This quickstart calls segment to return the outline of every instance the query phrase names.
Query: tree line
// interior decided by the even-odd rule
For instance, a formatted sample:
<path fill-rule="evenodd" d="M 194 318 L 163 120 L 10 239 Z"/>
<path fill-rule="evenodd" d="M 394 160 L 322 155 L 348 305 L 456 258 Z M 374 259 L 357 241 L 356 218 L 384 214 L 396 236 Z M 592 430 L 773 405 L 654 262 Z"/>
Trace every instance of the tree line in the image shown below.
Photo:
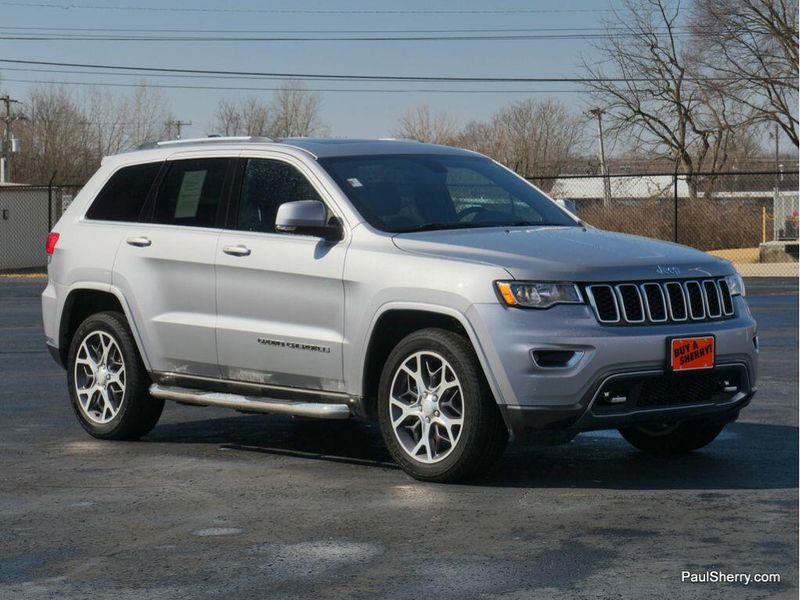
<path fill-rule="evenodd" d="M 82 94 L 76 94 L 64 85 L 41 84 L 31 88 L 23 102 L 25 109 L 13 123 L 13 132 L 18 141 L 19 151 L 13 155 L 13 178 L 15 182 L 46 183 L 53 177 L 61 183 L 83 183 L 96 171 L 103 157 L 161 140 L 175 139 L 179 133 L 178 124 L 168 99 L 162 89 L 150 87 L 143 80 L 128 95 L 118 95 L 98 87 L 92 87 Z M 221 100 L 207 131 L 209 135 L 250 135 L 276 138 L 324 134 L 326 128 L 321 119 L 321 97 L 304 89 L 301 83 L 287 82 L 267 101 L 254 97 L 241 100 Z"/>

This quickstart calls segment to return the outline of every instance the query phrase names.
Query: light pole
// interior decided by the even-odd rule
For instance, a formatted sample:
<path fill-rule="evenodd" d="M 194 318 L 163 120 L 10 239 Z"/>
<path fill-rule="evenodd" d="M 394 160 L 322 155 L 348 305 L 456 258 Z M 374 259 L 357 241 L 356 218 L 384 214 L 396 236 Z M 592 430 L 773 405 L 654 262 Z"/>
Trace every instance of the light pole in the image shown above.
<path fill-rule="evenodd" d="M 588 111 L 591 115 L 597 118 L 598 124 L 599 147 L 600 169 L 603 180 L 604 206 L 608 206 L 610 203 L 611 194 L 610 185 L 606 163 L 604 141 L 604 137 L 602 119 L 605 110 L 600 108 L 595 108 Z"/>

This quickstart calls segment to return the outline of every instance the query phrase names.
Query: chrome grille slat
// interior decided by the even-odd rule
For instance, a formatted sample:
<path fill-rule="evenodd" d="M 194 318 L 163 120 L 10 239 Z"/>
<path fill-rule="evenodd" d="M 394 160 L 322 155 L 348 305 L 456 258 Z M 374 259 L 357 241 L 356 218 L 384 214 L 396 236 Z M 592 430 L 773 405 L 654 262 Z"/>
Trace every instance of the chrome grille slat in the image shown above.
<path fill-rule="evenodd" d="M 722 279 L 717 282 L 717 284 L 720 294 L 723 312 L 727 316 L 732 316 L 734 312 L 733 302 L 728 284 L 726 280 Z"/>
<path fill-rule="evenodd" d="M 648 317 L 651 322 L 664 322 L 668 320 L 666 298 L 664 292 L 660 284 L 654 283 L 646 283 L 641 286 L 642 296 L 646 307 Z M 650 291 L 651 291 L 658 296 L 651 296 Z"/>
<path fill-rule="evenodd" d="M 645 320 L 645 311 L 641 295 L 638 288 L 635 284 L 621 284 L 614 287 L 621 310 L 621 316 L 627 323 L 643 323 Z"/>
<path fill-rule="evenodd" d="M 698 281 L 693 280 L 684 282 L 684 288 L 686 292 L 690 317 L 694 320 L 702 320 L 706 317 L 704 295 L 702 287 Z"/>
<path fill-rule="evenodd" d="M 727 283 L 724 278 L 639 282 L 602 283 L 586 285 L 585 290 L 596 317 L 600 323 L 611 325 L 633 325 L 646 323 L 657 324 L 677 323 L 689 321 L 700 321 L 717 320 L 732 317 L 735 312 L 733 302 Z"/>
<path fill-rule="evenodd" d="M 620 323 L 620 312 L 618 302 L 612 286 L 605 284 L 593 285 L 587 287 L 588 297 L 598 319 L 602 323 Z M 612 306 L 608 306 L 609 298 Z"/>
<path fill-rule="evenodd" d="M 688 317 L 688 303 L 683 286 L 678 282 L 669 282 L 664 284 L 669 304 L 670 315 L 673 321 L 679 322 L 686 321 Z"/>
<path fill-rule="evenodd" d="M 722 316 L 721 299 L 715 280 L 704 280 L 702 283 L 702 288 L 705 301 L 705 306 L 708 317 L 713 319 Z"/>

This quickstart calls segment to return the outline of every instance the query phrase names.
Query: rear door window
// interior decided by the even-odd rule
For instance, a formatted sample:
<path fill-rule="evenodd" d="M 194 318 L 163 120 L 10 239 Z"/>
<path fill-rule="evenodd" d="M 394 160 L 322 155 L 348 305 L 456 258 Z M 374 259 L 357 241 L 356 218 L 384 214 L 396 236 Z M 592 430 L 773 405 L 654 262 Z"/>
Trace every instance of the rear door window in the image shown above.
<path fill-rule="evenodd" d="M 216 227 L 231 158 L 210 158 L 205 159 L 178 160 L 171 163 L 158 191 L 153 214 L 153 223 L 199 227 Z"/>
<path fill-rule="evenodd" d="M 162 164 L 161 162 L 156 162 L 123 167 L 114 173 L 97 195 L 86 214 L 86 219 L 125 222 L 136 222 L 139 218 L 148 195 Z"/>

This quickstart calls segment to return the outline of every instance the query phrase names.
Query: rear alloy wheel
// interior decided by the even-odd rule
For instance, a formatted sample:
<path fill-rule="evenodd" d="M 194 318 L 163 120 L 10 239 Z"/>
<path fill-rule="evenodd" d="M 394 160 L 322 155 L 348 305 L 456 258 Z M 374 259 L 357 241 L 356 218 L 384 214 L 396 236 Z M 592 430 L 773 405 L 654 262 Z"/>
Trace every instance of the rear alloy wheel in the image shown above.
<path fill-rule="evenodd" d="M 105 424 L 112 420 L 119 412 L 125 392 L 125 363 L 120 348 L 112 336 L 101 330 L 95 330 L 84 338 L 80 345 L 75 362 L 74 371 L 75 390 L 77 395 L 79 407 L 84 417 L 96 424 Z"/>
<path fill-rule="evenodd" d="M 147 433 L 154 427 L 160 416 L 163 408 L 163 400 L 152 398 L 148 390 L 150 381 L 125 318 L 121 313 L 109 311 L 90 315 L 77 329 L 70 345 L 67 364 L 69 392 L 74 411 L 84 429 L 93 436 L 102 439 L 135 439 Z"/>
<path fill-rule="evenodd" d="M 454 332 L 438 329 L 425 329 L 407 336 L 396 346 L 385 363 L 379 386 L 378 408 L 382 434 L 392 456 L 408 474 L 420 480 L 446 482 L 462 480 L 482 474 L 497 460 L 504 450 L 508 434 L 493 397 L 484 379 L 480 366 L 469 342 Z"/>
<path fill-rule="evenodd" d="M 619 430 L 622 436 L 632 445 L 643 452 L 660 455 L 686 453 L 706 446 L 716 439 L 723 429 L 725 424 L 717 421 L 700 420 L 682 422 L 645 425 L 623 428 Z"/>

